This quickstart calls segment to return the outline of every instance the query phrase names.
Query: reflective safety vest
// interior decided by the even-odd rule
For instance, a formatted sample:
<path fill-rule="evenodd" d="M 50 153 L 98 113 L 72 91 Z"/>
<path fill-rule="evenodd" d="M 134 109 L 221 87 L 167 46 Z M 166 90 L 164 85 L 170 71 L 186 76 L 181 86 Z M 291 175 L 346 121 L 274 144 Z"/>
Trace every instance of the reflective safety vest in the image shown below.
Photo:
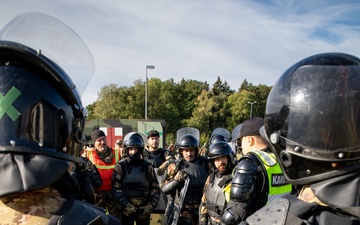
<path fill-rule="evenodd" d="M 291 192 L 292 188 L 291 184 L 289 184 L 285 178 L 280 166 L 277 162 L 274 154 L 273 153 L 269 153 L 262 151 L 251 151 L 251 153 L 257 157 L 262 164 L 266 170 L 268 178 L 269 187 L 268 202 L 269 202 L 275 199 L 283 196 Z"/>
<path fill-rule="evenodd" d="M 102 186 L 95 190 L 100 190 L 102 191 L 107 190 L 111 190 L 112 188 L 111 183 L 111 179 L 115 165 L 121 158 L 119 149 L 111 149 L 112 152 L 115 157 L 114 159 L 113 157 L 111 163 L 107 163 L 102 160 L 101 160 L 96 151 L 93 147 L 89 149 L 85 149 L 86 156 L 96 167 L 102 179 Z"/>

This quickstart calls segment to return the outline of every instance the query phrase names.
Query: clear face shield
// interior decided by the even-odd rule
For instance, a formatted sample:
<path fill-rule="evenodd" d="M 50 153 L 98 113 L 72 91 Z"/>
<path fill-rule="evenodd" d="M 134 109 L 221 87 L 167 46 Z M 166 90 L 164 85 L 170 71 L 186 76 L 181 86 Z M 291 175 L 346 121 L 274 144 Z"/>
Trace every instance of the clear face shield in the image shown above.
<path fill-rule="evenodd" d="M 183 127 L 185 128 L 180 128 L 177 132 L 176 136 L 177 144 L 181 139 L 181 138 L 188 134 L 190 134 L 194 136 L 199 142 L 200 140 L 200 132 L 197 128 L 191 127 Z"/>
<path fill-rule="evenodd" d="M 358 159 L 360 158 L 360 66 L 306 66 L 298 69 L 293 75 L 291 90 L 289 112 L 287 123 L 286 151 L 299 156 L 315 160 L 328 161 L 344 161 Z"/>
<path fill-rule="evenodd" d="M 16 17 L 5 26 L 0 33 L 0 40 L 15 42 L 31 48 L 50 59 L 63 69 L 66 73 L 68 77 L 62 77 L 63 81 L 70 87 L 73 89 L 74 95 L 82 96 L 86 88 L 94 73 L 95 67 L 92 55 L 87 47 L 80 37 L 68 26 L 55 18 L 45 14 L 39 13 L 24 13 Z"/>
<path fill-rule="evenodd" d="M 225 128 L 223 128 L 219 127 L 219 128 L 214 129 L 210 137 L 210 140 L 217 135 L 219 135 L 224 136 L 227 142 L 229 142 L 231 137 L 230 131 Z"/>

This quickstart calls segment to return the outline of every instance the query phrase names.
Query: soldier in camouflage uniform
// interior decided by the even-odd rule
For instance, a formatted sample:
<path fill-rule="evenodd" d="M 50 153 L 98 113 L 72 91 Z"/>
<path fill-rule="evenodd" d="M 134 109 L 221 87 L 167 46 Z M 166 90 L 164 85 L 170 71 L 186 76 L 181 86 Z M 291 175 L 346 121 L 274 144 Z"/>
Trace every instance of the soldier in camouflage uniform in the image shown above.
<path fill-rule="evenodd" d="M 13 19 L 0 33 L 0 170 L 0 176 L 3 180 L 0 184 L 0 217 L 3 224 L 121 224 L 116 218 L 105 214 L 105 210 L 75 198 L 88 198 L 77 192 L 90 183 L 84 184 L 87 179 L 76 179 L 82 175 L 86 176 L 79 167 L 84 162 L 80 156 L 82 133 L 84 127 L 86 114 L 80 100 L 79 83 L 75 84 L 72 78 L 85 83 L 93 65 L 88 63 L 88 59 L 93 63 L 91 55 L 81 39 L 66 25 L 52 17 L 39 13 L 24 13 Z M 66 46 L 62 43 L 73 43 Z M 76 62 L 68 66 L 68 62 Z"/>
<path fill-rule="evenodd" d="M 120 161 L 115 165 L 112 181 L 113 186 L 112 189 L 114 198 L 116 199 L 119 205 L 122 216 L 121 220 L 123 225 L 133 225 L 135 221 L 137 225 L 150 225 L 150 214 L 157 205 L 159 200 L 160 194 L 159 184 L 155 175 L 154 169 L 150 163 L 142 158 L 142 154 L 144 149 L 144 142 L 140 134 L 135 132 L 131 132 L 124 137 L 124 145 L 127 158 Z"/>
<path fill-rule="evenodd" d="M 236 157 L 232 150 L 231 146 L 226 141 L 220 141 L 212 144 L 209 150 L 209 155 L 208 153 L 209 160 L 213 166 L 213 170 L 207 179 L 204 188 L 204 192 L 201 201 L 199 213 L 200 214 L 199 225 L 221 225 L 221 218 L 227 203 L 230 200 L 226 198 L 226 190 L 231 183 L 232 177 L 232 171 L 236 164 Z"/>
<path fill-rule="evenodd" d="M 176 146 L 181 154 L 181 158 L 172 161 L 166 162 L 165 179 L 160 185 L 162 191 L 174 199 L 176 195 L 177 190 L 181 190 L 183 188 L 186 177 L 190 177 L 190 180 L 184 200 L 180 216 L 178 219 L 178 224 L 194 225 L 198 223 L 199 217 L 198 212 L 201 201 L 202 191 L 207 178 L 211 170 L 211 165 L 208 160 L 207 157 L 199 155 L 199 140 L 193 134 L 185 134 L 178 139 Z"/>

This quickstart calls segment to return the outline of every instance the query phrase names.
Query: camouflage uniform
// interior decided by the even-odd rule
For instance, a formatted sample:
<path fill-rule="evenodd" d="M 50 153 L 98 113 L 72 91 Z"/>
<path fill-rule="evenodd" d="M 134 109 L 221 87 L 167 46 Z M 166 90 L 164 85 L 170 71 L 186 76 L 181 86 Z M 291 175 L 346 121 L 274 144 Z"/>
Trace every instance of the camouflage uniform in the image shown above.
<path fill-rule="evenodd" d="M 165 162 L 161 167 L 166 167 L 165 172 L 165 177 L 164 181 L 160 185 L 161 189 L 167 194 L 175 198 L 176 190 L 182 188 L 183 182 L 187 176 L 190 176 L 190 182 L 184 202 L 183 208 L 181 209 L 180 218 L 179 220 L 187 221 L 186 224 L 198 224 L 198 213 L 201 200 L 201 194 L 196 193 L 202 193 L 203 186 L 209 173 L 211 173 L 212 169 L 210 162 L 208 162 L 207 158 L 203 156 L 198 156 L 194 162 L 188 162 L 182 159 Z M 190 168 L 189 164 L 194 164 L 199 165 L 199 168 L 187 170 Z M 194 183 L 198 181 L 200 183 Z"/>
<path fill-rule="evenodd" d="M 23 194 L 12 195 L 3 197 L 0 198 L 0 212 L 1 224 L 48 224 L 49 220 L 58 209 L 62 206 L 65 201 L 55 189 L 47 188 Z"/>

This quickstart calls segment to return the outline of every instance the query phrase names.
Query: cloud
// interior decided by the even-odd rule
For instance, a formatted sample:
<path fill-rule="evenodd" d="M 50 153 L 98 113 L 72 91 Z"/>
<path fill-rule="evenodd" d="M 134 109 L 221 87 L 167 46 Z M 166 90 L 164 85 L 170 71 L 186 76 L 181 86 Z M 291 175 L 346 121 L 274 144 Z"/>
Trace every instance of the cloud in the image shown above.
<path fill-rule="evenodd" d="M 172 78 L 179 82 L 182 78 L 206 81 L 211 85 L 215 82 L 218 76 L 225 81 L 236 91 L 245 78 L 256 85 L 261 84 L 272 85 L 281 74 L 290 66 L 305 57 L 322 52 L 344 52 L 360 56 L 358 49 L 354 47 L 359 45 L 359 13 L 360 5 L 355 1 L 314 1 L 310 0 L 300 1 L 275 1 L 201 0 L 195 1 L 191 0 L 175 1 L 153 0 L 116 1 L 106 0 L 99 2 L 61 0 L 47 1 L 35 0 L 31 2 L 16 0 L 2 2 L 1 26 L 21 12 L 36 11 L 47 13 L 63 21 L 77 32 L 88 46 L 94 57 L 96 65 L 96 71 L 83 96 L 83 102 L 85 106 L 95 101 L 101 87 L 113 83 L 122 86 L 131 86 L 136 79 L 145 79 L 145 65 L 155 65 L 155 70 L 148 71 L 149 78 L 156 77 L 165 80 Z"/>

